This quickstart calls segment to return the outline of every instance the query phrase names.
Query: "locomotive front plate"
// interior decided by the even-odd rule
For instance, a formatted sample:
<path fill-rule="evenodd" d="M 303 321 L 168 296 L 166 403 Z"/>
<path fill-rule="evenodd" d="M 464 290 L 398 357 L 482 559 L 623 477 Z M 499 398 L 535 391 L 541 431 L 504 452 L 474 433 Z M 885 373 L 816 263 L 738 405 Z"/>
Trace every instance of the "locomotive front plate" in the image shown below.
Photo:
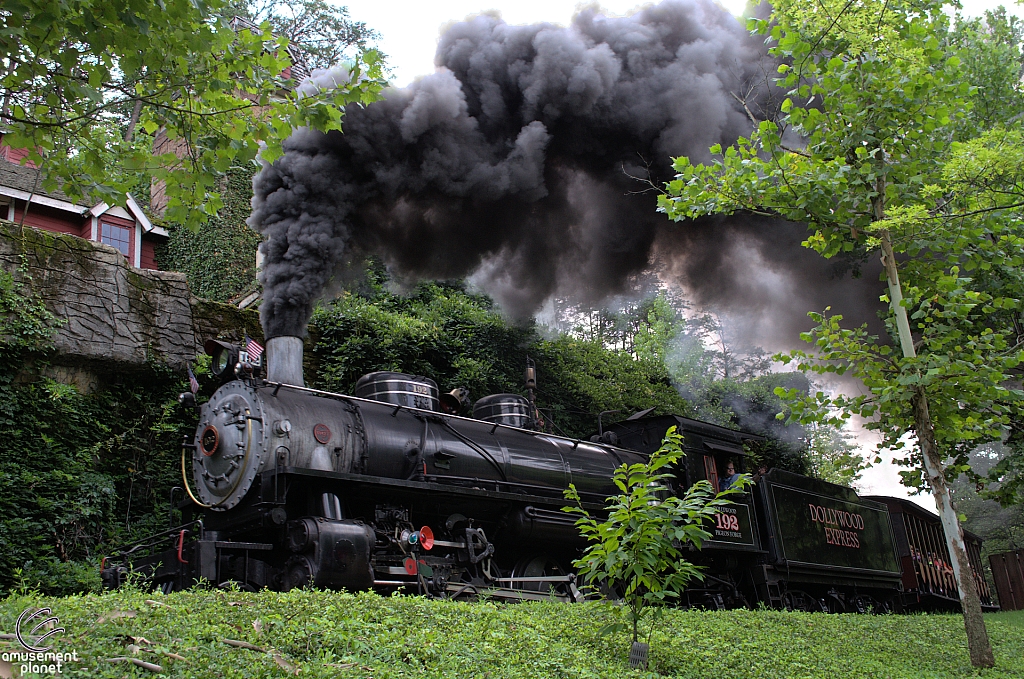
<path fill-rule="evenodd" d="M 197 487 L 199 500 L 213 508 L 228 509 L 238 504 L 247 491 L 260 465 L 263 446 L 261 409 L 259 400 L 253 390 L 240 381 L 232 381 L 220 388 L 202 408 L 192 461 L 193 478 Z"/>

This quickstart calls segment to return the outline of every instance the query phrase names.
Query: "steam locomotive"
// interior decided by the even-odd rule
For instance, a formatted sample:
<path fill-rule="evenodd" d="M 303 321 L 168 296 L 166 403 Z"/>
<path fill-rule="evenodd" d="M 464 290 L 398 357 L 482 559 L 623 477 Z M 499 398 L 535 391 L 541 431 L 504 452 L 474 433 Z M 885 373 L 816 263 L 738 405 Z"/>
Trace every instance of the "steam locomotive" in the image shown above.
<path fill-rule="evenodd" d="M 106 558 L 101 570 L 106 587 L 118 587 L 132 571 L 167 593 L 203 581 L 216 585 L 285 591 L 297 587 L 400 590 L 439 596 L 487 596 L 511 599 L 582 598 L 570 566 L 584 546 L 571 514 L 563 512 L 563 490 L 574 483 L 587 510 L 599 514 L 607 497 L 618 492 L 610 479 L 618 466 L 647 460 L 672 425 L 683 435 L 685 456 L 674 471 L 671 491 L 680 493 L 701 478 L 718 485 L 718 472 L 729 462 L 746 472 L 745 442 L 759 437 L 687 418 L 639 413 L 583 441 L 540 431 L 532 400 L 513 394 L 496 394 L 476 401 L 470 417 L 461 416 L 460 391 L 441 395 L 433 380 L 391 372 L 374 372 L 360 379 L 352 396 L 306 388 L 302 378 L 302 339 L 274 337 L 267 344 L 267 379 L 236 345 L 215 341 L 206 343 L 222 385 L 198 411 L 198 429 L 182 445 L 182 481 L 191 501 L 183 506 L 185 523 Z M 922 556 L 937 562 L 944 545 L 933 539 L 923 551 L 919 535 L 894 520 L 884 498 L 860 498 L 853 490 L 773 468 L 717 516 L 711 538 L 690 558 L 705 567 L 705 580 L 686 592 L 686 603 L 721 608 L 764 603 L 773 607 L 826 611 L 883 610 L 954 603 L 949 587 L 933 592 L 907 576 L 907 568 L 922 570 Z M 976 573 L 982 573 L 979 553 L 969 549 Z M 527 387 L 532 390 L 534 376 L 528 369 Z"/>

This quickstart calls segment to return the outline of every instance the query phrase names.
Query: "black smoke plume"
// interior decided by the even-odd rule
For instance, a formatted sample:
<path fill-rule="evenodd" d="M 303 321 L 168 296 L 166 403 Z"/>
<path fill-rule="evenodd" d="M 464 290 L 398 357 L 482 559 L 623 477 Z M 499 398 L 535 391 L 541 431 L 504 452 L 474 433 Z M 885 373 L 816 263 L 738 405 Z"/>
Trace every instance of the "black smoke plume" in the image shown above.
<path fill-rule="evenodd" d="M 773 68 L 761 39 L 750 36 L 736 19 L 708 0 L 667 0 L 627 18 L 607 18 L 594 8 L 580 10 L 568 28 L 547 24 L 514 27 L 487 13 L 450 26 L 441 37 L 436 57 L 437 71 L 402 89 L 389 89 L 380 102 L 346 111 L 343 134 L 298 131 L 285 143 L 286 154 L 255 177 L 251 226 L 264 235 L 262 323 L 267 336 L 303 334 L 314 303 L 341 262 L 352 254 L 379 253 L 395 275 L 408 279 L 470 277 L 514 316 L 529 316 L 553 295 L 591 303 L 624 290 L 631 276 L 656 264 L 684 285 L 698 303 L 715 303 L 742 311 L 773 299 L 758 278 L 762 272 L 790 303 L 765 328 L 802 322 L 829 290 L 849 283 L 800 246 L 802 228 L 743 218 L 711 219 L 695 224 L 673 224 L 656 212 L 654 196 L 634 176 L 659 184 L 671 177 L 670 157 L 684 155 L 703 161 L 714 143 L 728 144 L 752 129 L 748 112 L 767 108 Z"/>

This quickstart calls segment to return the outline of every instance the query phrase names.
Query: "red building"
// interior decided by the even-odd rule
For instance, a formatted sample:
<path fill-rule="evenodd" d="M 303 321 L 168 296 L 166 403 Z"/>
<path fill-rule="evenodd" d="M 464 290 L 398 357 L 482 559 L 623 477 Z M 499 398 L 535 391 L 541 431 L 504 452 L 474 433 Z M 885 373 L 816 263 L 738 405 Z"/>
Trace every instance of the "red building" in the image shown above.
<path fill-rule="evenodd" d="M 39 186 L 37 169 L 31 164 L 23 165 L 19 163 L 27 152 L 3 145 L 0 133 L 0 217 L 18 223 L 24 218 L 24 225 L 64 234 L 68 234 L 111 245 L 121 251 L 132 266 L 147 269 L 157 269 L 154 246 L 167 240 L 167 230 L 153 224 L 141 207 L 129 194 L 127 198 L 127 208 L 110 206 L 104 202 L 94 203 L 86 199 L 75 202 L 61 192 L 44 192 Z"/>

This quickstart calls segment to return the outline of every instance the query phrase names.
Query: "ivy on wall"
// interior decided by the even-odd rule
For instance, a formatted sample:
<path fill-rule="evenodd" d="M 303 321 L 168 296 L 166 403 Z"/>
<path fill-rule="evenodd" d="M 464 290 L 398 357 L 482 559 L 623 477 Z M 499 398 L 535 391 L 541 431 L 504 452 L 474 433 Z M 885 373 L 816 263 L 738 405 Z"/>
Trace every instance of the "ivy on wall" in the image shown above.
<path fill-rule="evenodd" d="M 170 238 L 157 254 L 159 267 L 164 270 L 180 271 L 186 273 L 191 292 L 198 297 L 219 301 L 226 301 L 239 298 L 257 289 L 255 258 L 261 237 L 244 223 L 251 213 L 252 180 L 257 168 L 246 167 L 229 170 L 223 193 L 224 206 L 216 217 L 195 232 L 180 226 L 170 226 Z"/>
<path fill-rule="evenodd" d="M 167 527 L 170 517 L 169 491 L 181 482 L 177 474 L 181 435 L 193 426 L 193 416 L 177 405 L 176 395 L 187 387 L 180 375 L 156 363 L 134 373 L 121 373 L 93 393 L 83 394 L 74 386 L 52 379 L 50 341 L 60 322 L 8 272 L 0 270 L 0 437 L 5 443 L 0 448 L 0 595 L 22 583 L 56 595 L 99 589 L 98 559 L 112 547 Z"/>

